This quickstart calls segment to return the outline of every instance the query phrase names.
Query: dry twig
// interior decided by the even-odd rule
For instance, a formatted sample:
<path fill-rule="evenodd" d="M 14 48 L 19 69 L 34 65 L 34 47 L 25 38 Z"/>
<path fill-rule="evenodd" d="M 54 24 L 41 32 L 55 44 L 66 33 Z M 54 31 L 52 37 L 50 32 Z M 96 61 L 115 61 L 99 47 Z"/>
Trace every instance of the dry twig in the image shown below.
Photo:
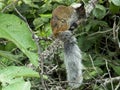
<path fill-rule="evenodd" d="M 113 83 L 111 77 L 112 79 L 110 72 L 110 70 L 108 66 L 108 62 L 109 61 L 105 60 L 106 64 L 106 68 L 108 72 L 110 80 L 112 90 L 114 90 Z M 104 85 L 106 85 L 106 82 L 104 82 Z"/>

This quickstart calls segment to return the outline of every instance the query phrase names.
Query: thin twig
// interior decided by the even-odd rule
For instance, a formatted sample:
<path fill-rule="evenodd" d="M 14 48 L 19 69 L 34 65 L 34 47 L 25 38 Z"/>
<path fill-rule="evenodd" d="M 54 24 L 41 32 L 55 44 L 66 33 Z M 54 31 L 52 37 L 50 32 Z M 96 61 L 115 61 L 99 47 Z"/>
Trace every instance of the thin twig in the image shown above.
<path fill-rule="evenodd" d="M 115 44 L 116 42 L 119 48 L 120 48 L 120 46 L 118 34 L 119 28 L 120 30 L 119 26 L 116 25 L 116 17 L 113 24 L 113 39 L 115 42 Z"/>
<path fill-rule="evenodd" d="M 101 81 L 98 81 L 102 83 L 101 84 L 104 88 L 106 90 L 106 88 L 102 81 L 102 79 L 97 70 L 95 66 L 92 58 L 91 55 L 89 55 L 92 65 L 94 69 L 98 75 Z"/>
<path fill-rule="evenodd" d="M 112 90 L 114 90 L 113 83 L 111 78 L 112 78 L 110 73 L 110 69 L 109 69 L 107 60 L 105 58 L 106 68 L 107 70 L 109 75 L 111 86 Z M 106 82 L 104 82 L 104 85 L 106 85 Z"/>
<path fill-rule="evenodd" d="M 4 8 L 3 8 L 1 12 L 3 12 L 1 13 L 5 12 L 5 10 L 12 6 L 16 4 L 19 0 L 13 0 L 11 3 Z"/>
<path fill-rule="evenodd" d="M 46 50 L 41 53 L 41 58 L 42 56 L 44 60 L 48 58 L 54 54 L 58 49 L 63 48 L 63 44 L 62 43 L 59 39 L 55 39 L 52 44 L 48 46 Z"/>
<path fill-rule="evenodd" d="M 120 80 L 117 86 L 116 86 L 115 90 L 118 90 L 120 86 Z"/>
<path fill-rule="evenodd" d="M 120 76 L 116 77 L 111 77 L 111 79 L 109 78 L 101 79 L 101 80 L 97 80 L 98 82 L 102 80 L 104 82 L 104 85 L 106 85 L 112 82 L 111 81 L 113 82 L 116 81 L 120 81 Z"/>
<path fill-rule="evenodd" d="M 89 37 L 94 36 L 98 34 L 102 34 L 107 33 L 112 31 L 112 29 L 111 29 L 104 31 L 100 31 L 93 33 L 87 36 L 91 36 Z"/>
<path fill-rule="evenodd" d="M 47 74 L 51 72 L 57 68 L 59 66 L 57 65 L 51 69 L 47 72 Z"/>

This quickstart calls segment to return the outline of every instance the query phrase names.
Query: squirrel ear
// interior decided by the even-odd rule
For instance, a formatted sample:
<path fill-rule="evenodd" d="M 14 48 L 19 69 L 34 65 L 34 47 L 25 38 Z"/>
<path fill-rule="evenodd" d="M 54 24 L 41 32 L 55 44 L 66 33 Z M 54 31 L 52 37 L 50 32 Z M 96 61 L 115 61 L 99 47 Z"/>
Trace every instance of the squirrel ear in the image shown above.
<path fill-rule="evenodd" d="M 86 17 L 85 9 L 84 4 L 85 3 L 75 3 L 71 5 L 76 11 L 79 17 L 79 19 L 82 18 Z"/>

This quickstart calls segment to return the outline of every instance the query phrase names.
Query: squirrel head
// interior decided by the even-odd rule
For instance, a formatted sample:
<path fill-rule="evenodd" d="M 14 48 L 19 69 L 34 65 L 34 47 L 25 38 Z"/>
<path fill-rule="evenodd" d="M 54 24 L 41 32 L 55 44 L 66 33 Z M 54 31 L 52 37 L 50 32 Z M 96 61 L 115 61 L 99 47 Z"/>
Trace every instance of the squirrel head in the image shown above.
<path fill-rule="evenodd" d="M 59 6 L 53 10 L 52 14 L 52 18 L 50 22 L 54 36 L 56 37 L 59 36 L 59 33 L 70 29 L 71 25 L 72 25 L 76 22 L 77 22 L 80 16 L 79 15 L 77 11 L 78 8 L 76 9 L 71 6 L 67 6 L 61 5 Z"/>
<path fill-rule="evenodd" d="M 63 5 L 59 6 L 55 9 L 54 9 L 52 13 L 52 17 L 51 21 L 50 21 L 53 33 L 56 38 L 60 32 L 65 31 L 69 29 L 71 24 L 76 21 L 78 20 L 77 14 L 75 10 L 73 10 L 75 9 L 70 6 L 66 7 L 68 6 L 64 6 Z"/>

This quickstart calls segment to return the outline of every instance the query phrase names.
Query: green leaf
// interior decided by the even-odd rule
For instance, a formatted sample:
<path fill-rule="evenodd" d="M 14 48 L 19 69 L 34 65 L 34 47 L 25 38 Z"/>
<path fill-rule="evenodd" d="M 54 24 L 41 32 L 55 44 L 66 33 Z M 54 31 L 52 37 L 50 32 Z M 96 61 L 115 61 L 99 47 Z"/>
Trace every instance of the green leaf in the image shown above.
<path fill-rule="evenodd" d="M 91 20 L 88 22 L 90 23 L 85 26 L 85 29 L 88 33 L 89 29 L 90 31 L 92 27 L 92 32 L 95 28 L 96 31 L 96 28 L 98 32 L 98 29 L 97 28 L 101 27 L 99 26 L 104 27 L 108 27 L 108 26 L 107 22 L 99 20 Z"/>
<path fill-rule="evenodd" d="M 120 66 L 116 66 L 112 64 L 110 64 L 115 72 L 119 75 L 120 75 Z"/>
<path fill-rule="evenodd" d="M 114 4 L 117 6 L 120 6 L 120 0 L 111 0 L 113 3 Z"/>
<path fill-rule="evenodd" d="M 90 67 L 92 68 L 87 68 L 87 72 L 84 72 L 84 75 L 83 75 L 85 79 L 91 79 L 91 78 L 101 74 L 103 73 L 102 69 L 98 67 L 94 67 L 97 69 L 96 70 L 95 72 L 94 68 Z"/>
<path fill-rule="evenodd" d="M 97 4 L 93 10 L 93 14 L 96 18 L 101 19 L 106 15 L 106 10 L 104 6 L 100 5 Z"/>
<path fill-rule="evenodd" d="M 14 15 L 6 14 L 0 14 L 0 38 L 4 38 L 9 40 L 13 42 L 22 52 L 26 54 L 32 63 L 36 66 L 38 66 L 38 57 L 37 53 L 33 52 L 33 51 L 37 50 L 36 44 L 35 43 L 32 38 L 32 34 L 29 30 L 25 22 L 23 21 L 19 18 Z"/>
<path fill-rule="evenodd" d="M 31 69 L 23 66 L 19 67 L 15 66 L 10 66 L 5 68 L 1 70 L 0 71 L 0 82 L 1 82 L 3 86 L 7 83 L 9 84 L 15 82 L 13 81 L 15 78 L 22 77 L 39 77 L 39 73 L 35 71 L 34 71 Z"/>
<path fill-rule="evenodd" d="M 84 35 L 79 38 L 78 39 L 78 44 L 82 51 L 87 51 L 88 50 L 94 45 L 96 38 L 94 37 L 91 39 L 85 35 Z M 87 45 L 86 43 L 87 41 Z M 86 42 L 85 43 L 85 41 L 86 41 Z"/>
<path fill-rule="evenodd" d="M 10 60 L 14 61 L 18 60 L 18 57 L 17 56 L 12 54 L 9 52 L 0 50 L 0 56 L 2 56 Z"/>
<path fill-rule="evenodd" d="M 7 42 L 5 46 L 5 50 L 8 51 L 10 51 L 16 48 L 16 45 L 12 42 Z"/>
<path fill-rule="evenodd" d="M 31 69 L 23 66 L 17 67 L 19 66 L 10 66 L 5 68 L 1 70 L 0 71 L 0 76 L 0 81 L 5 79 L 6 78 L 7 79 L 11 79 L 12 78 L 24 76 L 25 77 L 39 77 L 39 73 L 35 71 L 34 71 Z M 1 77 L 5 77 L 3 78 L 1 78 Z"/>
<path fill-rule="evenodd" d="M 30 90 L 31 85 L 29 81 L 25 82 L 23 79 L 19 78 L 18 79 L 14 81 L 17 81 L 13 83 L 6 86 L 1 89 L 3 90 Z"/>
<path fill-rule="evenodd" d="M 34 4 L 33 1 L 34 0 L 23 0 L 23 2 L 31 7 L 38 8 L 39 8 L 39 6 Z"/>
<path fill-rule="evenodd" d="M 105 61 L 104 61 L 102 56 L 98 57 L 96 57 L 94 61 L 94 65 L 96 66 L 100 66 L 105 65 Z"/>
<path fill-rule="evenodd" d="M 2 8 L 6 5 L 4 3 L 0 2 L 0 10 L 2 10 Z"/>
<path fill-rule="evenodd" d="M 40 14 L 41 17 L 50 18 L 52 17 L 52 14 Z"/>
<path fill-rule="evenodd" d="M 84 61 L 83 63 L 85 66 L 86 67 L 92 67 L 91 61 L 89 55 L 85 53 L 84 54 L 83 52 L 82 57 Z M 96 67 L 100 66 L 105 65 L 105 61 L 104 61 L 102 56 L 100 57 L 93 58 L 95 59 L 93 61 L 95 66 Z"/>
<path fill-rule="evenodd" d="M 34 29 L 37 29 L 41 27 L 43 24 L 44 26 L 44 21 L 40 18 L 35 18 L 33 22 L 33 24 L 36 28 Z"/>
<path fill-rule="evenodd" d="M 120 7 L 115 5 L 112 3 L 110 3 L 110 7 L 109 8 L 110 10 L 113 14 L 118 13 L 120 12 Z"/>
<path fill-rule="evenodd" d="M 23 2 L 29 5 L 32 4 L 32 0 L 23 0 Z"/>

